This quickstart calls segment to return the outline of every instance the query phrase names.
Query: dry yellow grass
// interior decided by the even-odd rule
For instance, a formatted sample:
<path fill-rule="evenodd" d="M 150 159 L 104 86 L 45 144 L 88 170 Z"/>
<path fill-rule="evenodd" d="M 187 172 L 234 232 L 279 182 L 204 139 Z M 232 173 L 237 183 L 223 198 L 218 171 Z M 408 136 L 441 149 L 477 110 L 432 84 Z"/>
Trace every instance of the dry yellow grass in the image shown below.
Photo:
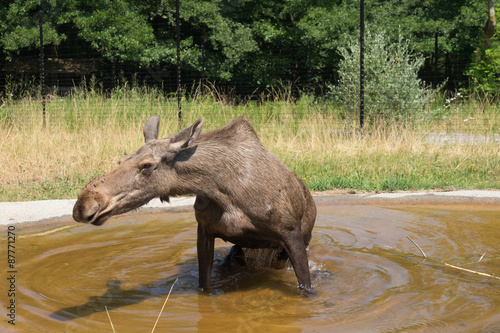
<path fill-rule="evenodd" d="M 500 125 L 499 112 L 480 113 L 472 109 L 466 114 L 455 115 L 455 119 L 433 122 L 423 126 L 381 126 L 368 129 L 361 136 L 353 120 L 340 120 L 327 103 L 277 101 L 233 107 L 206 97 L 183 102 L 183 124 L 187 126 L 200 116 L 206 117 L 205 131 L 222 126 L 238 115 L 245 115 L 254 125 L 263 143 L 304 179 L 310 188 L 317 190 L 336 188 L 351 188 L 365 190 L 395 190 L 441 188 L 500 188 L 500 146 L 498 142 L 475 144 L 454 143 L 443 145 L 427 140 L 428 132 L 451 132 L 484 134 L 493 135 Z M 142 127 L 147 117 L 157 113 L 162 116 L 160 135 L 167 136 L 175 133 L 178 129 L 176 102 L 155 93 L 129 93 L 109 98 L 94 94 L 61 98 L 53 96 L 47 105 L 47 127 L 43 129 L 40 102 L 28 98 L 6 104 L 0 111 L 0 201 L 23 200 L 75 197 L 85 183 L 97 175 L 113 168 L 123 155 L 134 151 L 143 144 Z"/>

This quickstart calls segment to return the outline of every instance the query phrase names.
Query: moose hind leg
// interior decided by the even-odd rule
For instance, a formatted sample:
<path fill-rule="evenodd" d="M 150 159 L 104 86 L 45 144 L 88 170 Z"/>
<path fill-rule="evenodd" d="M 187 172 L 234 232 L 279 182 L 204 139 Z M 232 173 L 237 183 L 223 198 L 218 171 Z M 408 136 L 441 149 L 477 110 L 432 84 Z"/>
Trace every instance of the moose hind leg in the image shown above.
<path fill-rule="evenodd" d="M 283 238 L 284 246 L 290 260 L 294 269 L 300 288 L 308 292 L 314 293 L 314 289 L 312 288 L 307 254 L 306 249 L 300 229 L 296 228 L 287 232 L 286 232 Z"/>
<path fill-rule="evenodd" d="M 235 266 L 242 267 L 246 267 L 245 257 L 245 253 L 243 249 L 239 246 L 238 245 L 234 245 L 231 249 L 227 256 L 224 259 L 221 264 L 221 267 L 227 271 L 231 270 L 231 268 Z"/>

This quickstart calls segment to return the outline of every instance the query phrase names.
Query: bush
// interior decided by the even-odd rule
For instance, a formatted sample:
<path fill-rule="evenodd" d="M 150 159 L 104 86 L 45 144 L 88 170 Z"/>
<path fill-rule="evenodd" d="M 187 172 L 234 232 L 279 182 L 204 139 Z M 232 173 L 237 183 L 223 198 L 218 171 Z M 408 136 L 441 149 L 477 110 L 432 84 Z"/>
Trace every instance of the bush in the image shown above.
<path fill-rule="evenodd" d="M 395 43 L 391 43 L 385 33 L 380 32 L 373 35 L 368 31 L 365 37 L 365 112 L 367 123 L 389 122 L 403 120 L 413 120 L 431 97 L 431 92 L 418 77 L 418 72 L 424 62 L 423 57 L 412 55 L 408 42 L 401 38 Z M 360 77 L 359 73 L 360 61 L 360 48 L 359 41 L 349 44 L 347 48 L 340 48 L 339 52 L 343 58 L 339 65 L 339 81 L 337 86 L 330 85 L 331 94 L 336 101 L 340 102 L 349 114 L 356 115 L 359 109 L 359 103 Z"/>
<path fill-rule="evenodd" d="M 500 45 L 498 38 L 494 38 L 493 44 L 491 48 L 482 47 L 475 51 L 475 57 L 467 73 L 467 75 L 471 78 L 471 82 L 469 90 L 464 90 L 465 93 L 479 92 L 495 96 L 500 90 Z"/>

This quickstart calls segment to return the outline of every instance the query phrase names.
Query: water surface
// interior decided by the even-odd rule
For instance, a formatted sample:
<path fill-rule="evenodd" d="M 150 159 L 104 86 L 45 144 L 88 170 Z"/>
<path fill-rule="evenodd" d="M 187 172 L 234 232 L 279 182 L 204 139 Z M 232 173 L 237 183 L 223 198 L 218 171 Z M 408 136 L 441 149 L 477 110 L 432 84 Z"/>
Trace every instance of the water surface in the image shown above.
<path fill-rule="evenodd" d="M 294 272 L 290 269 L 278 270 L 258 265 L 226 272 L 216 267 L 212 278 L 214 287 L 209 295 L 197 292 L 198 272 L 196 253 L 196 223 L 193 213 L 133 214 L 116 217 L 100 227 L 69 222 L 40 230 L 17 230 L 16 321 L 15 329 L 7 323 L 8 287 L 6 278 L 0 283 L 2 318 L 0 330 L 6 332 L 113 332 L 106 311 L 107 307 L 116 332 L 150 332 L 174 282 L 174 287 L 156 328 L 156 332 L 177 331 L 230 332 L 500 332 L 500 281 L 446 266 L 436 260 L 470 269 L 500 276 L 500 208 L 338 205 L 319 205 L 317 221 L 309 251 L 310 265 L 314 286 L 318 293 L 315 297 L 304 296 L 297 288 Z M 216 244 L 216 260 L 222 260 L 231 246 L 219 240 Z M 408 240 L 409 235 L 422 249 L 430 259 L 424 259 L 417 247 Z M 248 255 L 259 259 L 263 254 L 253 252 Z M 6 246 L 1 247 L 2 258 L 6 258 Z M 6 235 L 2 233 L 2 244 L 7 244 Z"/>

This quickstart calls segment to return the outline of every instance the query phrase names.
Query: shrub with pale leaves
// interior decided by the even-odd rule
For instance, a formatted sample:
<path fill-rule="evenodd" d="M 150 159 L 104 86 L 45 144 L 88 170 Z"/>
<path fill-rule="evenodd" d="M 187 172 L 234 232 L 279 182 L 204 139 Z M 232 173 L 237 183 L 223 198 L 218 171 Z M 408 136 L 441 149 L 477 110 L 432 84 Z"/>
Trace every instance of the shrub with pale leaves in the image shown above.
<path fill-rule="evenodd" d="M 412 54 L 408 41 L 401 37 L 394 43 L 382 32 L 372 34 L 368 31 L 365 38 L 365 55 L 364 59 L 365 77 L 365 115 L 369 123 L 384 123 L 405 120 L 414 120 L 421 112 L 426 103 L 430 100 L 432 92 L 417 75 L 424 61 L 423 57 Z M 330 95 L 343 106 L 346 112 L 351 115 L 356 115 L 359 110 L 360 72 L 360 45 L 358 41 L 349 44 L 346 48 L 340 48 L 339 52 L 343 58 L 339 65 L 339 80 L 337 85 L 330 85 Z"/>

